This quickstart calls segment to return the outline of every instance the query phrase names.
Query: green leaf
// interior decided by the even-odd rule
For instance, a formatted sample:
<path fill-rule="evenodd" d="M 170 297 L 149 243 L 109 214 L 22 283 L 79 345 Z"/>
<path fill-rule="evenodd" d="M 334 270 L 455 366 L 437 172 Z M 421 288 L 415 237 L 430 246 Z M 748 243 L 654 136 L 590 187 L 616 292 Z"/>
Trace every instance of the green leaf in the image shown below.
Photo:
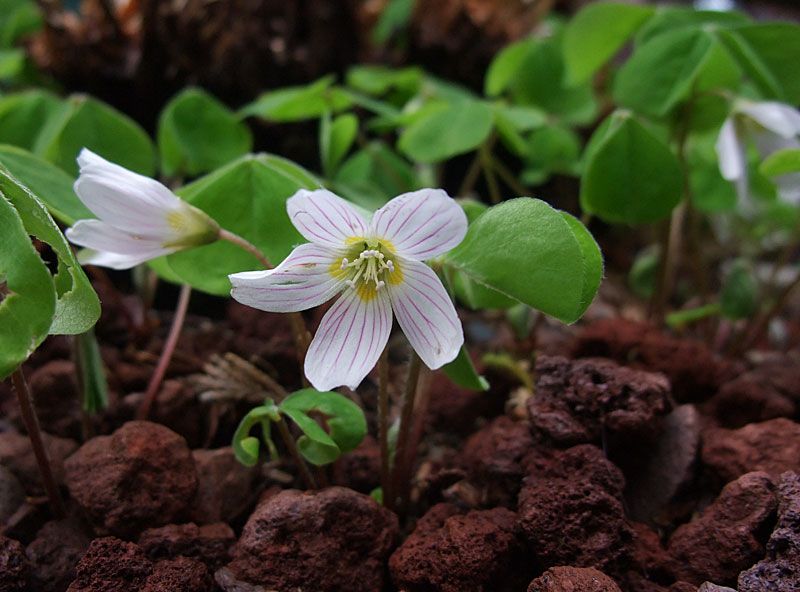
<path fill-rule="evenodd" d="M 42 18 L 36 4 L 31 0 L 0 0 L 0 48 L 10 47 L 22 37 L 40 29 L 42 24 Z"/>
<path fill-rule="evenodd" d="M 581 148 L 581 139 L 573 130 L 557 124 L 552 124 L 533 131 L 528 137 L 525 164 L 524 180 L 532 185 L 541 184 L 554 174 L 571 175 L 575 176 L 579 174 L 579 160 Z"/>
<path fill-rule="evenodd" d="M 244 416 L 237 427 L 232 440 L 232 448 L 238 461 L 247 466 L 255 466 L 259 459 L 260 442 L 258 438 L 250 435 L 252 428 L 261 425 L 263 438 L 270 455 L 274 459 L 278 457 L 277 450 L 271 438 L 271 422 L 280 420 L 280 415 L 277 407 L 271 400 L 267 400 L 265 404 L 254 408 Z"/>
<path fill-rule="evenodd" d="M 84 411 L 91 414 L 95 414 L 108 407 L 108 386 L 98 343 L 93 328 L 84 333 L 76 334 L 75 341 L 76 363 L 80 377 L 80 383 L 82 390 L 82 406 Z"/>
<path fill-rule="evenodd" d="M 602 261 L 598 246 L 578 221 L 553 208 L 541 200 L 529 198 L 516 198 L 494 206 L 471 223 L 464 241 L 446 257 L 445 264 L 453 267 L 474 281 L 568 323 L 576 321 L 590 304 L 602 275 Z"/>
<path fill-rule="evenodd" d="M 618 112 L 612 115 L 611 124 L 598 130 L 600 138 L 592 138 L 582 181 L 580 200 L 583 210 L 597 215 L 605 221 L 635 225 L 660 220 L 667 216 L 680 201 L 682 196 L 681 168 L 677 158 L 664 143 L 627 112 Z"/>
<path fill-rule="evenodd" d="M 665 322 L 670 328 L 677 329 L 712 316 L 718 315 L 720 311 L 720 306 L 716 303 L 711 303 L 699 307 L 672 312 L 666 316 Z"/>
<path fill-rule="evenodd" d="M 628 284 L 634 294 L 638 297 L 644 300 L 651 298 L 655 292 L 657 275 L 660 259 L 660 254 L 657 246 L 652 246 L 644 249 L 637 254 L 629 271 L 628 276 Z"/>
<path fill-rule="evenodd" d="M 0 49 L 0 81 L 11 83 L 22 75 L 25 69 L 26 57 L 24 50 L 20 49 L 10 49 L 4 50 Z"/>
<path fill-rule="evenodd" d="M 380 65 L 357 65 L 349 69 L 346 76 L 347 85 L 358 91 L 374 96 L 382 96 L 391 90 L 396 89 L 406 96 L 411 96 L 418 91 L 423 80 L 423 71 L 416 67 L 410 67 L 395 69 Z"/>
<path fill-rule="evenodd" d="M 492 131 L 493 117 L 491 107 L 483 102 L 467 100 L 449 104 L 444 104 L 416 121 L 402 132 L 398 144 L 399 149 L 415 161 L 425 163 L 439 162 L 460 154 L 475 150 L 486 141 Z"/>
<path fill-rule="evenodd" d="M 796 148 L 786 148 L 777 151 L 769 155 L 760 165 L 760 173 L 768 177 L 773 177 L 800 172 L 800 149 Z"/>
<path fill-rule="evenodd" d="M 726 31 L 720 31 L 720 37 L 765 98 L 770 98 L 793 104 L 800 102 L 800 78 L 797 73 L 800 56 L 800 26 L 792 23 L 760 23 L 742 26 Z"/>
<path fill-rule="evenodd" d="M 98 298 L 65 238 L 41 201 L 26 187 L 21 184 L 0 164 L 0 189 L 6 198 L 16 208 L 28 234 L 37 238 L 51 247 L 58 259 L 58 269 L 54 277 L 57 299 L 51 325 L 49 330 L 49 334 L 75 334 L 82 333 L 93 327 L 100 315 L 100 304 Z"/>
<path fill-rule="evenodd" d="M 354 154 L 344 162 L 336 173 L 334 180 L 334 186 L 341 195 L 370 211 L 374 211 L 396 196 L 422 187 L 418 180 L 412 165 L 381 141 L 374 141 Z"/>
<path fill-rule="evenodd" d="M 10 144 L 32 151 L 39 135 L 46 122 L 52 117 L 57 115 L 61 108 L 61 102 L 59 98 L 48 92 L 40 90 L 31 90 L 25 92 L 10 94 L 0 98 L 0 143 Z"/>
<path fill-rule="evenodd" d="M 636 36 L 636 45 L 641 45 L 663 33 L 691 29 L 697 30 L 703 28 L 708 30 L 724 28 L 748 23 L 749 18 L 740 12 L 730 11 L 699 10 L 689 7 L 659 6 L 654 14 L 641 28 Z"/>
<path fill-rule="evenodd" d="M 54 283 L 52 277 L 30 241 L 28 233 L 12 203 L 8 201 L 0 187 L 0 237 L 0 379 L 4 379 L 20 365 L 34 351 L 47 335 L 54 315 L 56 298 Z"/>
<path fill-rule="evenodd" d="M 535 42 L 526 39 L 509 45 L 500 51 L 495 57 L 488 68 L 485 79 L 484 88 L 485 95 L 492 97 L 498 96 L 508 89 L 523 67 L 525 62 L 536 47 Z"/>
<path fill-rule="evenodd" d="M 485 391 L 489 389 L 489 383 L 483 376 L 479 375 L 475 369 L 469 354 L 463 345 L 454 361 L 445 365 L 442 369 L 449 379 L 462 388 L 474 390 Z"/>
<path fill-rule="evenodd" d="M 320 145 L 321 161 L 326 175 L 331 176 L 351 148 L 357 136 L 358 130 L 358 119 L 355 115 L 347 113 L 339 116 L 331 120 L 329 114 L 322 118 L 320 124 Z"/>
<path fill-rule="evenodd" d="M 276 265 L 290 253 L 294 246 L 305 241 L 289 220 L 285 201 L 301 188 L 313 189 L 319 187 L 319 182 L 298 166 L 286 160 L 271 155 L 261 154 L 246 156 L 178 190 L 178 194 L 188 202 L 204 211 L 224 228 L 245 238 L 261 250 Z M 229 274 L 243 271 L 259 269 L 263 266 L 254 256 L 227 242 L 218 241 L 208 245 L 169 255 L 167 260 L 172 272 L 194 288 L 211 294 L 228 295 L 230 291 Z"/>
<path fill-rule="evenodd" d="M 60 221 L 66 224 L 73 224 L 76 220 L 94 218 L 94 214 L 80 201 L 73 189 L 73 179 L 61 169 L 27 151 L 13 146 L 0 144 L 0 164 L 4 165 L 18 180 L 29 188 L 45 204 L 52 215 Z"/>
<path fill-rule="evenodd" d="M 568 84 L 573 85 L 587 81 L 602 66 L 613 57 L 654 12 L 653 8 L 631 4 L 612 2 L 597 2 L 586 6 L 575 15 L 565 28 L 563 43 L 564 57 Z"/>
<path fill-rule="evenodd" d="M 377 45 L 385 45 L 395 33 L 406 28 L 410 22 L 414 10 L 415 0 L 388 0 L 381 12 L 379 19 L 373 29 L 371 37 L 373 42 Z"/>
<path fill-rule="evenodd" d="M 701 29 L 680 29 L 658 35 L 636 49 L 632 56 L 620 70 L 615 80 L 613 91 L 614 99 L 618 104 L 655 117 L 662 117 L 690 95 L 707 59 L 714 54 L 712 50 L 717 42 L 709 33 Z"/>
<path fill-rule="evenodd" d="M 269 121 L 284 123 L 319 118 L 327 112 L 337 112 L 348 108 L 353 104 L 348 94 L 343 90 L 332 86 L 334 80 L 334 76 L 327 76 L 306 86 L 288 87 L 264 93 L 253 102 L 240 109 L 239 115 L 243 117 L 254 116 Z"/>
<path fill-rule="evenodd" d="M 722 177 L 719 169 L 718 158 L 715 148 L 719 127 L 707 133 L 692 135 L 688 144 L 687 156 L 692 200 L 693 206 L 704 212 L 710 213 L 719 212 L 731 212 L 735 210 L 737 205 L 737 196 L 735 185 Z"/>
<path fill-rule="evenodd" d="M 759 298 L 759 285 L 755 278 L 753 270 L 747 261 L 743 259 L 735 260 L 725 277 L 720 294 L 720 309 L 723 316 L 733 320 L 749 318 L 758 310 Z"/>
<path fill-rule="evenodd" d="M 292 419 L 303 432 L 297 443 L 301 454 L 311 463 L 319 466 L 333 462 L 343 453 L 354 449 L 362 442 L 367 430 L 366 420 L 360 407 L 346 397 L 334 392 L 321 392 L 308 388 L 291 394 L 278 404 L 280 411 Z M 314 412 L 325 416 L 324 424 L 329 428 L 329 434 L 308 414 Z"/>
<path fill-rule="evenodd" d="M 249 130 L 230 109 L 203 90 L 196 88 L 188 88 L 177 95 L 166 105 L 159 119 L 157 139 L 161 158 L 161 166 L 163 174 L 174 177 L 194 176 L 211 171 L 250 152 L 252 148 L 252 136 Z"/>
<path fill-rule="evenodd" d="M 147 134 L 130 118 L 106 104 L 90 97 L 74 95 L 62 104 L 58 111 L 49 118 L 37 138 L 33 152 L 58 166 L 71 175 L 77 176 L 78 170 L 76 159 L 81 149 L 86 148 L 115 163 L 146 176 L 153 176 L 155 172 L 155 150 Z"/>

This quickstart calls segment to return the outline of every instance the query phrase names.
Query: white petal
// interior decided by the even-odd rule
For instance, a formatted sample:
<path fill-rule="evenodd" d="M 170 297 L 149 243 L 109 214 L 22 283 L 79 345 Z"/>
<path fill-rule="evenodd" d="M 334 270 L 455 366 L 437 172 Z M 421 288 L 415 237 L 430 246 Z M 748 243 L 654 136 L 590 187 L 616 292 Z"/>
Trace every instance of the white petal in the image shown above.
<path fill-rule="evenodd" d="M 393 199 L 375 213 L 371 225 L 371 235 L 381 239 L 386 239 L 392 243 L 398 255 L 417 260 L 427 260 L 451 250 L 462 241 L 466 233 L 468 224 L 466 216 L 461 207 L 441 189 L 423 189 L 414 192 L 403 194 Z"/>
<path fill-rule="evenodd" d="M 457 355 L 464 342 L 463 329 L 452 301 L 436 274 L 425 264 L 409 260 L 400 260 L 399 264 L 403 280 L 397 284 L 387 284 L 393 310 L 400 326 L 411 344 L 422 360 L 429 368 L 436 369 L 453 360 Z"/>
<path fill-rule="evenodd" d="M 304 237 L 311 242 L 336 248 L 341 248 L 349 238 L 364 237 L 367 232 L 367 224 L 361 216 L 348 202 L 327 190 L 322 189 L 313 191 L 300 190 L 287 201 L 287 211 L 293 224 Z"/>
<path fill-rule="evenodd" d="M 392 322 L 391 306 L 385 289 L 378 291 L 376 296 L 369 300 L 362 299 L 354 289 L 348 289 L 325 314 L 307 352 L 304 368 L 308 380 L 318 391 L 327 391 L 343 385 L 355 389 L 375 365 L 388 340 Z"/>
<path fill-rule="evenodd" d="M 795 206 L 800 205 L 800 173 L 792 173 L 780 176 L 774 179 L 776 185 L 778 189 L 778 193 L 782 200 Z"/>
<path fill-rule="evenodd" d="M 147 253 L 135 255 L 127 255 L 83 249 L 78 254 L 78 260 L 83 265 L 92 265 L 119 270 L 129 269 L 166 253 L 166 252 L 153 254 Z"/>
<path fill-rule="evenodd" d="M 65 235 L 74 244 L 94 250 L 127 255 L 141 256 L 148 255 L 155 257 L 167 252 L 171 252 L 176 249 L 166 247 L 158 236 L 137 235 L 126 232 L 99 220 L 80 220 L 66 230 Z"/>
<path fill-rule="evenodd" d="M 334 276 L 332 270 L 341 259 L 341 255 L 332 249 L 311 243 L 298 246 L 275 270 L 245 272 L 229 275 L 232 286 L 231 294 L 234 299 L 251 307 L 270 312 L 295 312 L 315 307 L 329 300 L 345 287 L 341 279 Z"/>
<path fill-rule="evenodd" d="M 746 168 L 745 155 L 745 150 L 737 135 L 736 123 L 732 117 L 725 120 L 716 143 L 716 151 L 718 156 L 720 169 L 722 177 L 729 181 L 733 181 L 744 177 Z"/>
<path fill-rule="evenodd" d="M 74 184 L 75 191 L 83 203 L 99 218 L 119 228 L 144 232 L 158 233 L 171 236 L 175 232 L 169 225 L 167 217 L 170 212 L 184 207 L 184 203 L 166 187 L 157 181 L 135 173 L 108 161 L 89 151 L 84 149 L 77 159 L 81 168 L 80 176 Z"/>
<path fill-rule="evenodd" d="M 796 109 L 789 105 L 777 102 L 745 102 L 738 107 L 738 111 L 746 115 L 763 127 L 785 138 L 790 138 L 800 134 L 800 112 Z"/>

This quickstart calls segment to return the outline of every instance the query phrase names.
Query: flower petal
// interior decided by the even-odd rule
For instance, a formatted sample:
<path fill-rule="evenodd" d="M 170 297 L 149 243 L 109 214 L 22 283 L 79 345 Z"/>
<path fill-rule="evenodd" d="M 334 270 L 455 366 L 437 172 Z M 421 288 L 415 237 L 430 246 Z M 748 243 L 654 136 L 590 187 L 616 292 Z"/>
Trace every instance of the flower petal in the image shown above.
<path fill-rule="evenodd" d="M 800 134 L 800 111 L 787 104 L 771 101 L 763 102 L 745 102 L 738 106 L 737 110 L 746 115 L 763 127 L 785 138 L 790 138 Z"/>
<path fill-rule="evenodd" d="M 83 265 L 92 265 L 119 270 L 129 269 L 166 253 L 163 252 L 154 254 L 150 253 L 144 253 L 136 255 L 127 255 L 87 249 L 82 249 L 78 254 L 78 260 Z"/>
<path fill-rule="evenodd" d="M 745 154 L 744 148 L 737 135 L 736 125 L 733 118 L 727 118 L 720 131 L 716 144 L 716 151 L 718 156 L 720 169 L 722 177 L 730 181 L 741 179 L 745 176 L 746 169 Z"/>
<path fill-rule="evenodd" d="M 72 243 L 92 250 L 139 257 L 154 258 L 175 250 L 165 246 L 158 237 L 142 235 L 134 235 L 119 229 L 100 220 L 80 220 L 66 230 L 65 235 Z"/>
<path fill-rule="evenodd" d="M 251 307 L 270 312 L 296 312 L 317 306 L 329 300 L 345 287 L 343 281 L 331 272 L 341 255 L 329 248 L 311 243 L 306 243 L 295 248 L 289 256 L 274 270 L 256 271 L 237 273 L 229 276 L 232 286 L 231 294 L 234 299 Z"/>
<path fill-rule="evenodd" d="M 116 227 L 137 232 L 157 233 L 166 236 L 171 236 L 176 233 L 168 223 L 168 214 L 184 206 L 183 202 L 166 187 L 153 179 L 135 173 L 104 159 L 85 148 L 79 155 L 80 175 L 74 185 L 75 192 L 84 204 L 99 218 Z"/>
<path fill-rule="evenodd" d="M 431 269 L 423 263 L 403 259 L 399 263 L 403 278 L 401 283 L 387 285 L 393 309 L 399 324 L 414 349 L 429 368 L 434 369 L 452 361 L 457 355 L 464 342 L 463 329 L 454 306 L 441 281 Z"/>
<path fill-rule="evenodd" d="M 462 241 L 466 233 L 468 224 L 466 216 L 462 209 L 445 191 L 438 189 L 424 189 L 404 194 L 393 199 L 375 213 L 371 225 L 371 234 L 377 238 L 386 239 L 392 243 L 398 255 L 420 261 L 430 259 L 451 250 Z"/>
<path fill-rule="evenodd" d="M 336 248 L 342 248 L 349 238 L 366 236 L 367 230 L 367 224 L 359 213 L 346 201 L 327 190 L 322 189 L 314 191 L 300 190 L 287 201 L 287 210 L 292 223 L 305 238 L 311 242 Z"/>
<path fill-rule="evenodd" d="M 354 289 L 348 289 L 334 304 L 324 316 L 306 355 L 304 370 L 309 381 L 318 391 L 326 391 L 344 385 L 354 390 L 375 365 L 388 340 L 392 323 L 391 307 L 386 290 L 378 291 L 376 297 L 365 300 Z"/>

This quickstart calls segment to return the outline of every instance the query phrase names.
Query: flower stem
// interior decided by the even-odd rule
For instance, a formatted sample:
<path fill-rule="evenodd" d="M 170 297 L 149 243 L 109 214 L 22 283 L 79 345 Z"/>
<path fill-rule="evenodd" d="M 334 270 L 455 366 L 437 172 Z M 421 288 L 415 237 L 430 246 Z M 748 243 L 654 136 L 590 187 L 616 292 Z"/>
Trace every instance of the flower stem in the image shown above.
<path fill-rule="evenodd" d="M 421 361 L 418 355 L 412 350 L 408 374 L 408 378 L 406 382 L 397 441 L 393 471 L 393 495 L 399 499 L 399 504 L 402 505 L 404 497 L 408 495 L 410 477 L 403 461 L 406 457 L 411 429 L 411 422 L 417 390 L 421 365 Z"/>
<path fill-rule="evenodd" d="M 157 364 L 137 413 L 137 419 L 142 420 L 147 419 L 150 413 L 177 345 L 184 323 L 192 290 L 189 285 L 183 285 L 180 291 L 177 305 L 173 317 L 171 326 L 168 335 Z"/>
<path fill-rule="evenodd" d="M 388 347 L 383 350 L 378 362 L 379 378 L 379 413 L 378 417 L 379 423 L 379 439 L 381 459 L 381 484 L 383 492 L 384 505 L 391 510 L 394 506 L 394 500 L 392 490 L 389 443 L 388 439 L 389 419 L 388 369 Z"/>
<path fill-rule="evenodd" d="M 52 472 L 48 453 L 44 445 L 39 422 L 28 385 L 23 372 L 21 368 L 17 368 L 12 374 L 12 382 L 17 395 L 20 412 L 28 434 L 37 463 L 43 485 L 49 499 L 54 516 L 59 519 L 65 517 L 66 513 L 62 499 Z"/>
<path fill-rule="evenodd" d="M 771 320 L 781 311 L 788 301 L 793 292 L 800 286 L 800 272 L 797 277 L 781 291 L 773 304 L 768 310 L 757 317 L 753 324 L 752 329 L 746 333 L 739 345 L 735 350 L 735 353 L 740 354 L 745 352 L 749 348 L 757 344 L 767 331 Z"/>
<path fill-rule="evenodd" d="M 289 453 L 293 459 L 308 489 L 317 489 L 316 482 L 308 466 L 297 448 L 296 443 L 291 434 L 285 421 L 282 416 L 276 423 L 279 432 Z"/>
<path fill-rule="evenodd" d="M 671 295 L 679 259 L 680 247 L 680 239 L 682 234 L 683 222 L 687 204 L 683 202 L 674 209 L 663 231 L 661 249 L 661 259 L 659 267 L 657 286 L 652 299 L 649 317 L 656 325 L 663 325 L 667 304 Z"/>
<path fill-rule="evenodd" d="M 492 203 L 496 204 L 500 202 L 502 198 L 499 184 L 495 172 L 492 160 L 491 149 L 488 144 L 483 144 L 479 150 L 484 174 Z"/>
<path fill-rule="evenodd" d="M 530 192 L 500 160 L 492 156 L 492 165 L 494 169 L 506 185 L 518 194 L 518 197 L 527 196 Z"/>
<path fill-rule="evenodd" d="M 310 341 L 310 337 L 306 326 L 305 321 L 300 313 L 288 313 L 294 337 L 299 362 L 301 366 L 301 373 L 305 385 L 306 379 L 302 369 L 305 357 Z M 257 258 L 265 269 L 273 269 L 273 265 L 264 253 L 254 245 L 242 237 L 225 229 L 220 229 L 219 234 L 219 239 L 235 245 Z"/>

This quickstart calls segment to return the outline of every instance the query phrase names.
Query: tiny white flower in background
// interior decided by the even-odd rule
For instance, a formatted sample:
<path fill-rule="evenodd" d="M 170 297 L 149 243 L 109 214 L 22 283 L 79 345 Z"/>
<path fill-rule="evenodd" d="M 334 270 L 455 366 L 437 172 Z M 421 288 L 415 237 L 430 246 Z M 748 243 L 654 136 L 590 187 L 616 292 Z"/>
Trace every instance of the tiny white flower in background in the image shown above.
<path fill-rule="evenodd" d="M 343 385 L 355 389 L 376 363 L 388 340 L 394 314 L 412 346 L 427 366 L 436 369 L 453 360 L 464 342 L 463 330 L 452 301 L 437 275 L 423 262 L 453 249 L 462 241 L 467 231 L 467 218 L 460 206 L 442 190 L 424 189 L 398 196 L 377 211 L 369 223 L 346 201 L 326 190 L 300 191 L 287 201 L 287 209 L 292 222 L 310 243 L 300 245 L 274 270 L 238 273 L 230 276 L 233 298 L 242 303 L 268 312 L 296 312 L 318 306 L 340 293 L 340 297 L 325 314 L 307 353 L 304 370 L 311 384 L 321 392 Z"/>
<path fill-rule="evenodd" d="M 99 219 L 79 220 L 65 232 L 71 242 L 87 249 L 79 254 L 82 263 L 120 269 L 130 268 L 149 260 L 187 248 L 207 244 L 216 240 L 219 232 L 218 224 L 203 212 L 182 200 L 158 181 L 135 173 L 102 158 L 87 149 L 83 149 L 77 159 L 80 167 L 80 174 L 74 185 L 75 192 L 86 207 Z"/>
<path fill-rule="evenodd" d="M 740 197 L 747 202 L 749 200 L 746 150 L 748 138 L 754 140 L 758 151 L 762 159 L 783 148 L 800 148 L 800 111 L 789 105 L 777 102 L 756 102 L 739 100 L 735 103 L 733 111 L 723 124 L 716 145 L 721 174 L 725 179 L 735 183 Z M 800 174 L 791 174 L 779 177 L 775 180 L 780 196 L 786 201 L 796 204 L 800 203 Z"/>

